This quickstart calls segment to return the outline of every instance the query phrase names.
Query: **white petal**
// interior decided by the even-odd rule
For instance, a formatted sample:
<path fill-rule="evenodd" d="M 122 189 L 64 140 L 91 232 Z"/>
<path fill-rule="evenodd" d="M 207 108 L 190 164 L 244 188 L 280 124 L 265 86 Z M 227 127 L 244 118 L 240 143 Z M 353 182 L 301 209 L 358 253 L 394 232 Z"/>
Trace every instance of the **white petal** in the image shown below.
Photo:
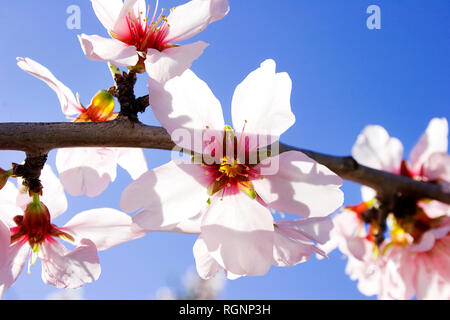
<path fill-rule="evenodd" d="M 285 220 L 277 222 L 277 226 L 281 227 L 281 229 L 286 229 L 294 230 L 300 234 L 306 239 L 323 244 L 330 239 L 330 232 L 333 228 L 333 224 L 331 220 L 327 217 L 315 217 L 313 218 L 308 218 L 292 220 Z"/>
<path fill-rule="evenodd" d="M 78 247 L 69 252 L 63 245 L 56 241 L 46 241 L 41 247 L 39 253 L 42 263 L 42 278 L 44 283 L 52 285 L 58 288 L 68 288 L 73 289 L 78 288 L 85 284 L 97 280 L 101 272 L 95 244 L 91 241 L 84 239 Z"/>
<path fill-rule="evenodd" d="M 201 278 L 206 280 L 214 277 L 221 268 L 217 262 L 213 258 L 209 253 L 207 248 L 202 238 L 200 236 L 195 243 L 193 247 L 193 252 L 195 259 L 197 272 Z"/>
<path fill-rule="evenodd" d="M 204 50 L 209 44 L 202 41 L 195 42 L 195 43 L 168 48 L 163 51 L 159 51 L 155 49 L 149 49 L 147 53 L 147 57 L 145 61 L 146 70 L 150 78 L 159 83 L 164 83 L 170 79 L 174 78 L 175 76 L 179 76 L 185 71 L 191 67 L 193 61 L 200 57 Z M 153 82 L 149 82 L 150 86 Z"/>
<path fill-rule="evenodd" d="M 91 60 L 111 62 L 115 65 L 122 66 L 135 66 L 139 59 L 135 46 L 130 46 L 118 40 L 111 38 L 106 38 L 95 35 L 80 34 L 78 38 L 84 53 Z"/>
<path fill-rule="evenodd" d="M 326 167 L 318 163 L 301 152 L 293 151 L 289 151 L 262 161 L 259 166 L 275 168 L 273 174 L 264 176 L 264 178 L 252 181 L 255 190 L 258 194 L 269 206 L 278 211 L 300 215 L 305 217 L 309 216 L 314 217 L 323 216 L 327 216 L 343 204 L 343 193 L 339 188 L 342 183 L 342 179 Z"/>
<path fill-rule="evenodd" d="M 352 154 L 356 161 L 361 164 L 376 169 L 386 171 L 393 173 L 399 173 L 401 165 L 403 151 L 403 147 L 400 141 L 396 138 L 392 138 L 383 127 L 375 125 L 370 125 L 365 127 L 363 131 L 359 135 L 352 149 Z"/>
<path fill-rule="evenodd" d="M 136 229 L 132 229 L 132 221 L 130 216 L 117 210 L 110 208 L 101 208 L 81 212 L 74 216 L 62 229 L 63 231 L 67 230 L 78 241 L 84 238 L 90 240 L 94 243 L 98 250 L 105 250 L 116 245 L 139 238 L 145 235 L 145 232 L 136 232 Z"/>
<path fill-rule="evenodd" d="M 8 256 L 9 247 L 10 243 L 10 238 L 11 236 L 9 226 L 0 219 L 0 268 L 5 264 Z"/>
<path fill-rule="evenodd" d="M 167 226 L 162 226 L 158 225 L 146 228 L 145 231 L 150 232 L 170 232 L 190 234 L 201 234 L 201 225 L 203 218 L 204 212 L 202 211 L 195 216 L 187 219 L 186 219 L 174 224 Z M 137 221 L 139 216 L 138 215 L 133 218 Z M 141 229 L 141 228 L 136 225 L 137 228 Z"/>
<path fill-rule="evenodd" d="M 149 90 L 149 101 L 156 118 L 171 135 L 173 141 L 183 148 L 196 151 L 202 154 L 204 143 L 204 132 L 218 137 L 224 128 L 224 120 L 220 103 L 211 91 L 207 84 L 201 80 L 190 70 L 186 70 L 183 74 L 168 81 L 163 85 L 159 85 L 155 82 L 150 81 Z"/>
<path fill-rule="evenodd" d="M 109 183 L 115 180 L 117 165 L 117 155 L 114 149 L 102 148 L 69 148 L 65 149 L 58 149 L 56 156 L 56 166 L 59 173 L 61 182 L 68 193 L 74 196 L 85 194 L 90 197 L 95 197 L 105 190 Z"/>
<path fill-rule="evenodd" d="M 134 148 L 117 148 L 116 150 L 118 155 L 117 158 L 117 163 L 128 172 L 133 180 L 137 179 L 140 176 L 144 173 L 148 171 L 147 161 L 146 161 L 144 153 L 142 149 Z"/>
<path fill-rule="evenodd" d="M 436 180 L 443 184 L 444 188 L 446 187 L 445 184 L 450 184 L 450 155 L 442 152 L 435 152 L 429 156 L 426 163 L 424 163 L 424 168 L 423 172 L 425 177 L 430 180 Z"/>
<path fill-rule="evenodd" d="M 0 204 L 0 220 L 1 220 L 10 228 L 17 226 L 13 219 L 15 216 L 24 214 L 23 210 L 19 207 L 15 205 L 7 205 L 9 204 L 4 205 Z"/>
<path fill-rule="evenodd" d="M 428 159 L 432 154 L 436 152 L 440 152 L 447 153 L 448 145 L 448 121 L 444 118 L 433 118 L 430 122 L 426 130 L 412 150 L 410 154 L 410 158 L 411 168 L 414 173 L 419 173 L 423 164 L 425 164 Z"/>
<path fill-rule="evenodd" d="M 276 232 L 274 243 L 274 260 L 273 264 L 280 267 L 286 267 L 293 266 L 306 261 L 311 257 L 309 256 L 315 252 L 313 244 L 301 243 L 280 235 Z"/>
<path fill-rule="evenodd" d="M 22 271 L 24 266 L 26 262 L 27 256 L 30 249 L 26 241 L 18 241 L 9 247 L 7 259 L 0 268 L 0 298 L 15 281 Z"/>
<path fill-rule="evenodd" d="M 274 235 L 273 219 L 269 210 L 247 195 L 243 193 L 225 196 L 222 201 L 219 197 L 215 197 L 209 206 L 205 214 L 201 230 L 201 236 L 205 243 L 210 254 L 221 267 L 236 275 L 247 275 L 251 276 L 264 275 L 270 267 L 273 255 Z"/>
<path fill-rule="evenodd" d="M 376 191 L 373 189 L 369 187 L 365 186 L 361 186 L 361 197 L 364 202 L 370 201 L 373 200 L 376 196 Z"/>
<path fill-rule="evenodd" d="M 16 198 L 18 193 L 18 189 L 15 186 L 11 181 L 7 181 L 5 185 L 1 190 L 0 188 L 0 205 L 3 205 L 16 206 Z"/>
<path fill-rule="evenodd" d="M 119 16 L 121 10 L 123 6 L 122 0 L 91 0 L 94 11 L 97 17 L 103 25 L 108 31 L 112 30 Z"/>
<path fill-rule="evenodd" d="M 184 221 L 194 217 L 207 205 L 208 196 L 206 186 L 202 184 L 200 180 L 204 174 L 201 166 L 196 164 L 184 163 L 181 161 L 173 161 L 166 164 L 144 174 L 139 178 L 131 183 L 123 192 L 120 204 L 121 209 L 129 213 L 142 209 L 133 217 L 133 221 L 142 228 L 149 231 L 173 227 Z"/>
<path fill-rule="evenodd" d="M 29 58 L 25 58 L 17 57 L 18 62 L 17 65 L 23 70 L 46 83 L 56 93 L 60 103 L 62 111 L 65 115 L 72 115 L 79 114 L 83 109 L 79 104 L 76 99 L 72 91 L 55 77 L 48 69 L 35 61 Z"/>
<path fill-rule="evenodd" d="M 236 88 L 232 100 L 232 105 L 231 109 L 232 113 L 233 126 L 236 131 L 241 132 L 245 126 L 245 133 L 263 135 L 273 137 L 272 140 L 277 139 L 284 132 L 295 123 L 295 117 L 291 110 L 290 99 L 292 84 L 290 77 L 287 73 L 275 73 L 276 66 L 274 60 L 267 60 L 262 63 L 260 67 L 248 75 Z"/>
<path fill-rule="evenodd" d="M 450 205 L 438 201 L 432 200 L 434 201 L 422 201 L 418 202 L 418 206 L 422 208 L 425 212 L 428 217 L 434 219 L 434 218 L 438 218 L 444 216 L 450 216 Z"/>
<path fill-rule="evenodd" d="M 167 19 L 167 23 L 169 24 L 169 32 L 166 38 L 167 42 L 178 42 L 192 37 L 202 31 L 211 23 L 223 18 L 228 13 L 229 9 L 228 0 L 193 0 L 173 9 Z"/>

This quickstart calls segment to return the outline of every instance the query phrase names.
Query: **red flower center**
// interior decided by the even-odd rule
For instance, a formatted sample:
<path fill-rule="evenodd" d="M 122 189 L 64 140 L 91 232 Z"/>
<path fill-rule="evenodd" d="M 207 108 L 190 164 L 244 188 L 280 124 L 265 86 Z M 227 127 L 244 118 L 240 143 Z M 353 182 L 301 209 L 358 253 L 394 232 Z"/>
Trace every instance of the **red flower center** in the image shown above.
<path fill-rule="evenodd" d="M 14 222 L 16 223 L 16 227 L 11 228 L 11 244 L 20 241 L 28 241 L 30 247 L 34 249 L 42 244 L 46 240 L 52 239 L 54 237 L 65 238 L 69 240 L 74 241 L 73 237 L 57 228 L 55 225 L 51 224 L 51 218 L 47 207 L 43 203 L 32 201 L 27 207 L 23 215 L 18 215 L 14 217 Z"/>
<path fill-rule="evenodd" d="M 152 18 L 150 21 L 148 16 L 150 7 L 147 10 L 146 17 L 143 19 L 143 12 L 139 12 L 138 17 L 132 17 L 130 12 L 126 18 L 127 25 L 129 29 L 125 36 L 116 34 L 112 31 L 110 31 L 111 36 L 129 45 L 135 46 L 138 51 L 145 53 L 151 48 L 159 51 L 163 51 L 166 48 L 171 46 L 165 40 L 168 33 L 168 26 L 166 18 L 163 13 L 164 9 L 162 9 L 161 14 L 156 18 L 157 6 L 156 7 Z"/>

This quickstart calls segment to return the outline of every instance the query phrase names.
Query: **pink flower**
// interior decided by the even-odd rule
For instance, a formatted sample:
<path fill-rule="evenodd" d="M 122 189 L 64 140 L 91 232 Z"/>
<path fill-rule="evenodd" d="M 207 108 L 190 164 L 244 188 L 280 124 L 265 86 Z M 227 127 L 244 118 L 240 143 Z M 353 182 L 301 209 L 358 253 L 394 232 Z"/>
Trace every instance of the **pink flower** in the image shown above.
<path fill-rule="evenodd" d="M 123 167 L 135 179 L 148 170 L 146 161 L 142 149 L 130 148 L 66 148 L 57 150 L 56 165 L 62 183 L 67 192 L 75 197 L 85 194 L 90 197 L 96 197 L 106 189 L 110 182 L 114 181 L 116 177 L 117 165 Z M 105 91 L 100 91 L 92 100 L 88 108 L 83 107 L 79 101 L 78 93 L 76 100 L 73 92 L 57 79 L 47 68 L 28 58 L 17 58 L 19 67 L 44 82 L 56 92 L 63 112 L 67 116 L 77 115 L 74 122 L 91 122 L 113 120 L 118 114 L 113 112 L 114 106 L 114 100 L 111 94 Z"/>
<path fill-rule="evenodd" d="M 374 125 L 367 126 L 358 137 L 352 151 L 353 156 L 360 164 L 377 169 L 393 173 L 411 177 L 417 180 L 440 183 L 445 188 L 449 188 L 450 182 L 450 157 L 447 153 L 448 147 L 448 121 L 444 118 L 434 118 L 430 122 L 426 130 L 412 150 L 408 161 L 402 159 L 403 147 L 401 143 L 398 139 L 391 137 L 383 127 Z M 419 204 L 426 212 L 429 217 L 433 218 L 445 215 L 450 215 L 450 206 L 436 201 L 421 201 Z"/>
<path fill-rule="evenodd" d="M 108 31 L 112 38 L 105 38 L 95 35 L 80 35 L 79 39 L 83 50 L 87 57 L 93 60 L 107 61 L 120 66 L 134 67 L 136 71 L 143 72 L 144 64 L 150 77 L 158 81 L 164 81 L 180 74 L 191 66 L 193 60 L 197 59 L 208 45 L 201 41 L 186 45 L 178 45 L 174 43 L 191 38 L 203 30 L 211 23 L 221 19 L 229 12 L 228 0 L 193 0 L 185 4 L 172 9 L 167 19 L 162 13 L 158 15 L 158 0 L 153 13 L 147 7 L 144 0 L 97 0 L 92 0 L 93 8 L 99 20 Z"/>
<path fill-rule="evenodd" d="M 331 240 L 321 247 L 327 253 L 337 247 L 348 259 L 346 273 L 354 280 L 358 280 L 358 289 L 365 295 L 377 295 L 381 299 L 409 299 L 415 296 L 420 299 L 450 299 L 450 274 L 444 266 L 449 263 L 450 253 L 450 206 L 437 201 L 411 199 L 403 196 L 396 200 L 387 220 L 389 236 L 378 246 L 376 242 L 376 236 L 379 231 L 379 224 L 375 218 L 381 204 L 375 191 L 367 187 L 361 187 L 363 202 L 355 206 L 347 207 L 344 211 L 333 218 L 334 227 L 331 233 Z M 438 183 L 445 187 L 449 181 L 450 159 L 447 153 L 448 141 L 448 125 L 445 118 L 431 120 L 425 132 L 411 151 L 410 161 L 402 160 L 403 146 L 399 140 L 389 136 L 385 129 L 379 126 L 367 126 L 358 137 L 352 152 L 355 159 L 363 165 L 424 181 Z"/>
<path fill-rule="evenodd" d="M 342 181 L 337 175 L 300 152 L 286 152 L 279 155 L 256 154 L 269 143 L 268 137 L 277 141 L 279 136 L 295 122 L 290 106 L 291 81 L 287 73 L 276 73 L 274 60 L 266 60 L 236 88 L 232 103 L 233 126 L 241 131 L 237 132 L 224 124 L 221 105 L 206 84 L 188 70 L 181 75 L 170 80 L 163 86 L 151 88 L 149 95 L 154 114 L 179 146 L 197 152 L 192 161 L 178 159 L 146 173 L 127 187 L 122 194 L 121 209 L 130 213 L 139 210 L 133 217 L 133 221 L 146 231 L 170 231 L 200 234 L 194 249 L 199 275 L 204 278 L 210 278 L 221 268 L 225 269 L 228 277 L 264 275 L 272 265 L 293 265 L 302 261 L 315 249 L 312 245 L 313 234 L 305 230 L 314 219 L 327 216 L 343 203 L 343 194 L 339 187 Z M 312 218 L 312 220 L 275 223 L 270 209 Z"/>
<path fill-rule="evenodd" d="M 44 187 L 44 198 L 49 200 L 48 207 L 36 195 L 31 199 L 26 191 L 18 193 L 12 182 L 8 182 L 5 188 L 0 191 L 0 297 L 13 284 L 22 271 L 28 258 L 30 268 L 38 257 L 42 260 L 42 278 L 45 283 L 53 285 L 59 288 L 77 288 L 86 283 L 95 281 L 100 276 L 100 265 L 96 250 L 105 250 L 115 245 L 141 237 L 142 233 L 137 233 L 131 229 L 131 218 L 127 215 L 116 210 L 107 208 L 97 209 L 82 212 L 73 217 L 64 227 L 58 227 L 50 222 L 67 209 L 67 201 L 62 187 L 50 167 L 46 166 L 42 173 L 42 180 Z M 56 239 L 67 240 L 77 247 L 70 251 Z"/>

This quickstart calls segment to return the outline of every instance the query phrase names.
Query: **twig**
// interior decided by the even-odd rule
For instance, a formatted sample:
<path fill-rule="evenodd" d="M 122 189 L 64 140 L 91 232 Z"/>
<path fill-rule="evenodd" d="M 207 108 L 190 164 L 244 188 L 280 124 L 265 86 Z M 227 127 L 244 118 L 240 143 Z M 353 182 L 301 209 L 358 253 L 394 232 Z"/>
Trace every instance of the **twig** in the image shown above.
<path fill-rule="evenodd" d="M 75 123 L 71 122 L 53 123 L 0 123 L 0 150 L 17 150 L 26 152 L 29 156 L 39 156 L 47 154 L 51 149 L 77 147 L 130 147 L 169 150 L 173 149 L 175 145 L 164 128 L 145 125 L 139 122 L 134 122 L 125 117 L 121 117 L 113 121 L 101 122 Z M 412 197 L 433 199 L 450 204 L 450 193 L 445 192 L 438 184 L 417 181 L 410 178 L 366 167 L 359 164 L 351 157 L 332 156 L 283 144 L 279 144 L 280 153 L 292 150 L 300 151 L 322 164 L 326 166 L 344 179 L 368 186 L 376 190 L 379 195 L 388 194 L 406 194 Z"/>

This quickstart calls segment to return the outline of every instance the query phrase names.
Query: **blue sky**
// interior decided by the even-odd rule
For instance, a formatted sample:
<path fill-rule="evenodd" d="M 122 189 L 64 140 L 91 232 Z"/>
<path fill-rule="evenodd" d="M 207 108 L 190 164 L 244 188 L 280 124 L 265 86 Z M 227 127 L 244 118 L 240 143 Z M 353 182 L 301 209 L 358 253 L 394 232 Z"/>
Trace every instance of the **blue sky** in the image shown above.
<path fill-rule="evenodd" d="M 202 40 L 211 44 L 192 66 L 193 71 L 208 84 L 222 104 L 226 120 L 231 124 L 230 105 L 235 87 L 266 58 L 273 58 L 277 63 L 277 71 L 289 73 L 293 83 L 291 102 L 297 121 L 282 137 L 283 143 L 334 155 L 348 155 L 359 132 L 368 124 L 379 124 L 404 143 L 406 157 L 432 117 L 449 117 L 450 87 L 450 2 L 446 0 L 377 0 L 351 0 L 345 1 L 323 0 L 230 0 L 231 11 L 224 19 L 213 24 L 190 41 Z M 7 1 L 0 12 L 1 42 L 0 59 L 0 122 L 31 121 L 65 121 L 55 94 L 44 84 L 20 70 L 15 63 L 16 56 L 29 57 L 48 67 L 56 77 L 81 96 L 81 101 L 87 104 L 98 89 L 108 89 L 113 83 L 105 63 L 90 61 L 83 54 L 76 35 L 82 33 L 107 36 L 106 31 L 97 19 L 88 0 Z M 160 233 L 147 236 L 100 253 L 102 272 L 99 280 L 84 287 L 83 295 L 89 299 L 150 299 L 159 287 L 172 284 L 195 264 L 192 251 L 196 236 Z M 272 268 L 266 276 L 228 281 L 222 299 L 374 299 L 359 293 L 354 282 L 344 272 L 346 262 L 336 250 L 327 260 L 319 261 L 315 259 L 291 268 Z M 121 192 L 131 181 L 127 173 L 119 168 L 117 179 L 100 197 L 94 198 L 68 196 L 70 209 L 54 223 L 61 225 L 76 213 L 90 208 L 109 207 L 118 208 Z M 41 299 L 56 290 L 42 283 L 39 264 L 35 264 L 29 276 L 25 271 L 3 298 L 9 299 Z M 366 27 L 367 7 L 374 4 L 381 8 L 381 30 L 370 30 Z M 66 27 L 67 7 L 75 4 L 81 8 L 81 30 L 71 30 Z M 154 168 L 170 160 L 169 151 L 145 150 L 149 166 Z M 359 185 L 344 182 L 345 205 L 360 202 Z M 21 152 L 0 151 L 0 167 L 5 168 L 12 162 L 21 162 L 25 158 Z M 141 75 L 135 90 L 138 96 L 146 94 L 146 75 Z M 158 125 L 149 110 L 139 118 L 146 124 Z M 167 9 L 186 2 L 167 0 L 159 3 Z M 54 167 L 55 151 L 49 154 L 49 163 Z"/>

